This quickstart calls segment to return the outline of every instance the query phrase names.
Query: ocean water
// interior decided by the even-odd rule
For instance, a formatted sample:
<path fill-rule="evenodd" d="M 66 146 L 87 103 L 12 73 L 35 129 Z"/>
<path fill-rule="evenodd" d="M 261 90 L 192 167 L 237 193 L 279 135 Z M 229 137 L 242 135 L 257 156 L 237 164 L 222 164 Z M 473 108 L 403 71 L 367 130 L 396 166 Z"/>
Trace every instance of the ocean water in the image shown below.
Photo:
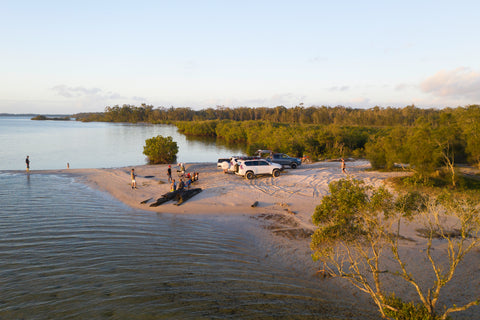
<path fill-rule="evenodd" d="M 239 148 L 228 148 L 218 143 L 214 140 L 188 138 L 182 134 L 178 133 L 175 126 L 167 125 L 113 123 L 85 123 L 74 121 L 34 121 L 27 117 L 0 117 L 0 139 L 2 149 L 0 153 L 0 170 L 25 170 L 25 158 L 29 154 L 32 170 L 63 169 L 69 163 L 71 168 L 107 168 L 138 165 L 146 164 L 146 156 L 142 153 L 145 140 L 158 135 L 170 136 L 177 142 L 179 149 L 177 156 L 177 162 L 215 162 L 220 158 L 243 153 Z"/>
<path fill-rule="evenodd" d="M 262 240 L 256 238 L 258 223 L 243 215 L 226 219 L 217 217 L 156 214 L 132 209 L 116 201 L 106 194 L 93 190 L 66 177 L 52 175 L 0 172 L 0 270 L 0 319 L 271 319 L 317 319 L 348 318 L 348 304 L 338 310 L 338 302 L 326 300 L 320 284 L 310 275 L 302 275 L 272 258 L 267 260 Z"/>

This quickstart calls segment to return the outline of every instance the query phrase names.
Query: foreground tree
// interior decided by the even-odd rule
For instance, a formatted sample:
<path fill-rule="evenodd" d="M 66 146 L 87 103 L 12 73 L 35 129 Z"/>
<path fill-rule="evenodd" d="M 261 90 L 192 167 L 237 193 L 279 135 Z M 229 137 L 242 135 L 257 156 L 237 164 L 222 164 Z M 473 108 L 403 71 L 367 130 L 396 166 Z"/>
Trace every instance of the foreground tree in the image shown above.
<path fill-rule="evenodd" d="M 164 137 L 160 135 L 147 139 L 144 148 L 143 154 L 147 156 L 150 164 L 173 163 L 176 161 L 176 156 L 178 152 L 178 146 L 171 136 Z"/>
<path fill-rule="evenodd" d="M 452 312 L 462 311 L 479 303 L 478 299 L 461 306 L 438 308 L 437 304 L 441 291 L 452 279 L 456 269 L 467 253 L 479 246 L 480 222 L 479 218 L 480 210 L 476 204 L 465 200 L 446 198 L 440 200 L 413 193 L 395 198 L 386 189 L 368 187 L 358 180 L 343 179 L 329 184 L 330 195 L 325 196 L 313 215 L 313 222 L 319 226 L 312 237 L 311 247 L 314 252 L 313 258 L 321 262 L 323 266 L 322 272 L 329 276 L 344 278 L 372 298 L 382 317 L 393 319 L 447 319 Z M 401 252 L 400 219 L 415 219 L 424 223 L 425 227 L 426 247 L 424 251 L 433 271 L 435 281 L 430 288 L 421 287 L 423 282 L 413 276 Z M 418 297 L 418 302 L 405 302 L 395 294 L 394 287 L 386 288 L 384 283 L 387 278 L 403 280 L 413 287 Z M 445 256 L 433 255 L 433 241 L 438 238 L 445 239 L 446 252 Z M 446 218 L 456 224 L 445 225 Z M 387 264 L 393 257 L 394 265 Z"/>

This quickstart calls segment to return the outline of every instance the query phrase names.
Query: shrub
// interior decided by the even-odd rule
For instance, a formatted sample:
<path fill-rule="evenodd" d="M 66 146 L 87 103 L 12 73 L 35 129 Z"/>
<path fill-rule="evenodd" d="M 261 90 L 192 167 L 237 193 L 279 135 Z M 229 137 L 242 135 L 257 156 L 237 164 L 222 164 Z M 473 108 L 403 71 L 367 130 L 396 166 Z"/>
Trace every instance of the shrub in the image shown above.
<path fill-rule="evenodd" d="M 176 162 L 176 156 L 178 152 L 178 147 L 177 143 L 173 140 L 171 136 L 164 137 L 160 135 L 147 139 L 144 148 L 143 154 L 147 156 L 150 164 L 172 163 Z"/>
<path fill-rule="evenodd" d="M 383 318 L 426 320 L 448 320 L 451 313 L 463 311 L 480 304 L 480 298 L 460 305 L 439 306 L 441 291 L 453 278 L 457 268 L 467 254 L 480 247 L 480 209 L 476 200 L 447 194 L 438 197 L 415 193 L 403 194 L 395 197 L 386 189 L 365 186 L 362 181 L 342 179 L 329 184 L 330 194 L 325 196 L 315 210 L 312 220 L 318 227 L 312 236 L 311 246 L 313 259 L 321 262 L 322 267 L 320 271 L 326 275 L 345 279 L 362 291 L 370 295 Z M 419 245 L 420 251 L 424 253 L 425 268 L 430 265 L 435 281 L 429 285 L 411 271 L 400 251 L 403 244 L 400 226 L 403 219 L 413 220 L 425 226 L 424 235 L 427 243 Z M 394 296 L 396 286 L 387 287 L 386 279 L 392 276 L 409 284 L 417 294 L 416 302 L 408 302 Z M 434 251 L 439 238 L 445 243 L 446 249 Z M 451 227 L 446 224 L 446 220 L 455 221 L 455 232 L 451 232 Z M 436 255 L 444 255 L 445 264 L 441 258 Z M 389 264 L 389 260 L 396 263 Z"/>
<path fill-rule="evenodd" d="M 401 320 L 413 320 L 411 319 L 420 320 L 439 320 L 442 318 L 439 316 L 430 314 L 425 306 L 421 304 L 416 304 L 413 302 L 405 302 L 398 298 L 393 294 L 391 296 L 387 297 L 385 303 L 393 308 L 391 309 L 386 309 L 385 312 L 386 316 L 392 319 Z M 446 319 L 452 319 L 447 316 Z"/>

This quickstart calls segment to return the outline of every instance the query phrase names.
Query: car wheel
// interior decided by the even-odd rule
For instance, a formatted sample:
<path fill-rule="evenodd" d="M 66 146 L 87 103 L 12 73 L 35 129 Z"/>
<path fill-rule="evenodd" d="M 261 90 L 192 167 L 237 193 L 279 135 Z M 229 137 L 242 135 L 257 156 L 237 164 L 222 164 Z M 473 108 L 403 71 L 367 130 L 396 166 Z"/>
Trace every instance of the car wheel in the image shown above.
<path fill-rule="evenodd" d="M 291 166 L 292 169 L 296 169 L 297 168 L 297 164 L 296 163 L 292 163 Z"/>
<path fill-rule="evenodd" d="M 254 178 L 254 176 L 253 172 L 249 171 L 250 172 L 247 172 L 245 176 L 246 176 L 247 180 L 248 178 L 249 180 Z"/>
<path fill-rule="evenodd" d="M 272 173 L 273 177 L 278 177 L 280 175 L 280 171 L 278 169 L 274 169 Z"/>

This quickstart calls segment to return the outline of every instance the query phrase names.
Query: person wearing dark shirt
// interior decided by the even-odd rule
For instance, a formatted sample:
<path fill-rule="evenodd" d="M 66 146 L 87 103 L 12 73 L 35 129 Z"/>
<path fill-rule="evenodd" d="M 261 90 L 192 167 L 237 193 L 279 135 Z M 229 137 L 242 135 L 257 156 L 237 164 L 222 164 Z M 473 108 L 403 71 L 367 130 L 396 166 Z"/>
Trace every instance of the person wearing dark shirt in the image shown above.
<path fill-rule="evenodd" d="M 169 165 L 167 171 L 167 175 L 169 183 L 170 182 L 172 181 L 171 169 L 171 165 Z"/>
<path fill-rule="evenodd" d="M 178 185 L 177 190 L 183 190 L 185 186 L 185 184 L 182 178 L 180 178 L 180 181 Z"/>

